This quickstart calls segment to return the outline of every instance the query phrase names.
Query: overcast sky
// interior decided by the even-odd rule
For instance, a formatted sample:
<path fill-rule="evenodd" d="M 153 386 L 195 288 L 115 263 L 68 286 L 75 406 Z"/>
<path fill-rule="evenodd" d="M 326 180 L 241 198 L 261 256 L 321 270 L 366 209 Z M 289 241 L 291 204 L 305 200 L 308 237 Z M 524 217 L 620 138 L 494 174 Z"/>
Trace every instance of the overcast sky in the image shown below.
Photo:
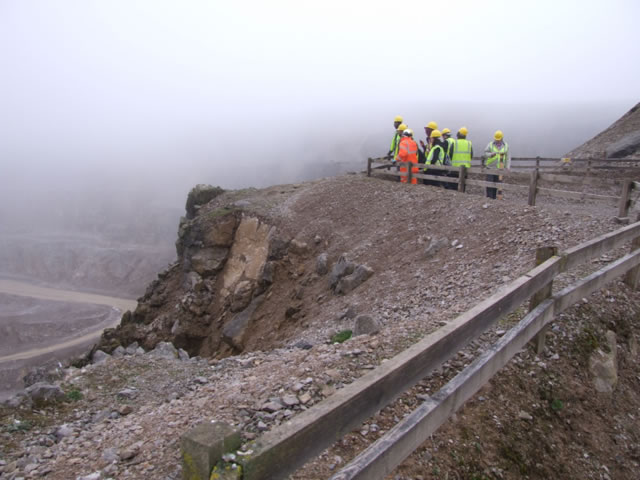
<path fill-rule="evenodd" d="M 60 170 L 85 174 L 110 168 L 119 173 L 154 168 L 158 173 L 187 182 L 217 183 L 208 177 L 214 165 L 221 179 L 238 178 L 238 159 L 290 158 L 323 147 L 333 155 L 341 151 L 332 144 L 348 134 L 359 146 L 365 141 L 383 153 L 389 142 L 392 116 L 403 112 L 418 132 L 426 122 L 448 114 L 452 129 L 464 125 L 482 132 L 481 145 L 494 128 L 517 130 L 516 118 L 499 116 L 504 105 L 539 104 L 543 106 L 595 104 L 607 107 L 591 129 L 585 127 L 582 142 L 609 124 L 640 100 L 640 1 L 409 1 L 246 1 L 241 2 L 133 0 L 0 0 L 0 168 L 0 180 Z M 567 128 L 585 123 L 584 110 L 563 108 L 562 116 L 550 113 L 549 123 Z M 486 125 L 469 125 L 463 109 L 483 112 Z"/>

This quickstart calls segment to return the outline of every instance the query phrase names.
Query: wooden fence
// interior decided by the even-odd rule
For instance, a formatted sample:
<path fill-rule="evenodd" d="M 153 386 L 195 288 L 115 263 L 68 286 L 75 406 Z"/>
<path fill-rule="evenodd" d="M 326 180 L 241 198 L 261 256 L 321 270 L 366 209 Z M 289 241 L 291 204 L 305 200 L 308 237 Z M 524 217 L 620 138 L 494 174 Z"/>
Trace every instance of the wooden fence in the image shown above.
<path fill-rule="evenodd" d="M 633 288 L 637 288 L 640 269 L 640 221 L 613 231 L 558 254 L 554 248 L 539 249 L 536 256 L 538 265 L 465 313 L 313 407 L 266 433 L 251 445 L 252 454 L 242 460 L 242 479 L 247 480 L 282 479 L 351 431 L 440 366 L 506 315 L 516 310 L 524 302 L 530 299 L 530 312 L 514 327 L 439 391 L 336 474 L 331 480 L 364 479 L 382 479 L 418 447 L 453 413 L 517 353 L 528 342 L 538 335 L 538 348 L 543 348 L 544 330 L 557 314 L 625 273 L 625 282 Z M 632 252 L 552 296 L 552 282 L 557 275 L 619 247 L 632 240 Z"/>
<path fill-rule="evenodd" d="M 528 205 L 535 206 L 538 193 L 578 200 L 590 199 L 617 203 L 618 207 L 617 219 L 623 223 L 628 222 L 634 189 L 640 191 L 640 183 L 630 179 L 618 180 L 607 178 L 590 176 L 591 166 L 583 170 L 564 171 L 559 174 L 542 171 L 539 164 L 541 159 L 512 159 L 512 171 L 480 166 L 474 168 L 474 164 L 480 165 L 480 159 L 474 159 L 471 168 L 463 167 L 427 165 L 419 164 L 419 173 L 413 173 L 408 165 L 416 168 L 416 164 L 400 162 L 392 163 L 385 157 L 380 158 L 369 158 L 367 164 L 367 175 L 371 176 L 374 171 L 378 170 L 387 175 L 407 178 L 407 183 L 411 183 L 411 179 L 430 180 L 442 183 L 456 184 L 458 191 L 465 192 L 468 185 L 493 188 L 498 190 L 528 192 Z M 539 185 L 543 182 L 583 187 L 587 185 L 602 187 L 611 187 L 622 186 L 620 195 L 605 195 L 572 190 L 563 190 Z M 509 179 L 527 184 L 496 182 L 469 178 L 469 174 L 500 176 L 501 180 Z M 530 169 L 529 173 L 513 171 L 513 161 L 534 162 L 528 166 L 520 167 Z M 421 173 L 426 167 L 431 171 L 441 171 L 443 175 L 436 175 Z M 398 168 L 405 168 L 408 172 L 400 172 Z M 640 163 L 631 161 L 625 160 L 626 163 Z M 566 173 L 576 173 L 580 175 L 570 175 Z M 560 160 L 555 159 L 556 166 Z M 591 159 L 583 162 L 592 162 Z"/>

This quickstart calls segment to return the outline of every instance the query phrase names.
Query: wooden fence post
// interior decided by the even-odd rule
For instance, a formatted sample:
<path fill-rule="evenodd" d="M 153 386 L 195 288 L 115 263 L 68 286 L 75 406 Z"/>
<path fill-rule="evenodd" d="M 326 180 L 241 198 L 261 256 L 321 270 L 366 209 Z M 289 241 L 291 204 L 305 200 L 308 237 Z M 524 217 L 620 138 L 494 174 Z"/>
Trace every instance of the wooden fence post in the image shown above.
<path fill-rule="evenodd" d="M 537 191 L 538 170 L 537 169 L 531 172 L 529 188 L 528 197 L 528 206 L 535 206 Z"/>
<path fill-rule="evenodd" d="M 623 219 L 628 217 L 628 213 L 630 204 L 630 199 L 632 187 L 632 180 L 626 179 L 623 185 L 622 192 L 620 200 L 619 207 L 618 219 Z"/>
<path fill-rule="evenodd" d="M 458 187 L 458 191 L 464 193 L 466 189 L 466 184 L 467 170 L 465 165 L 461 165 L 460 167 L 458 179 L 459 180 Z"/>
<path fill-rule="evenodd" d="M 407 168 L 407 184 L 411 184 L 412 180 L 412 162 L 408 161 L 406 162 Z"/>
<path fill-rule="evenodd" d="M 636 266 L 629 270 L 626 274 L 624 278 L 624 283 L 632 289 L 635 290 L 638 288 L 638 284 L 640 279 L 640 266 Z M 632 240 L 630 252 L 640 249 L 640 235 Z M 640 220 L 640 213 L 636 217 L 636 222 Z"/>
<path fill-rule="evenodd" d="M 537 306 L 552 295 L 553 280 L 550 282 L 533 295 L 530 301 L 529 310 L 530 312 Z M 540 265 L 550 258 L 557 254 L 557 247 L 539 247 L 536 251 L 536 266 Z M 539 355 L 544 351 L 546 334 L 549 326 L 547 324 L 534 338 L 536 346 L 536 353 Z"/>
<path fill-rule="evenodd" d="M 367 176 L 370 177 L 371 175 L 371 169 L 372 159 L 370 158 L 368 158 L 367 163 Z"/>

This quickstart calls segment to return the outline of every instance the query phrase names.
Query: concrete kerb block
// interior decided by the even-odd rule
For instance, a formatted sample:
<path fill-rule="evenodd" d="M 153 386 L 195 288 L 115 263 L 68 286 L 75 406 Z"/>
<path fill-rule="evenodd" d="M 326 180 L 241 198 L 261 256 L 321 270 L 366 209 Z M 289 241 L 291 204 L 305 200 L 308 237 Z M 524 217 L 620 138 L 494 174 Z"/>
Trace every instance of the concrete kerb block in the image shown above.
<path fill-rule="evenodd" d="M 181 437 L 181 453 L 183 468 L 183 480 L 208 480 L 215 465 L 221 460 L 224 453 L 237 450 L 241 444 L 240 432 L 224 422 L 202 422 Z"/>

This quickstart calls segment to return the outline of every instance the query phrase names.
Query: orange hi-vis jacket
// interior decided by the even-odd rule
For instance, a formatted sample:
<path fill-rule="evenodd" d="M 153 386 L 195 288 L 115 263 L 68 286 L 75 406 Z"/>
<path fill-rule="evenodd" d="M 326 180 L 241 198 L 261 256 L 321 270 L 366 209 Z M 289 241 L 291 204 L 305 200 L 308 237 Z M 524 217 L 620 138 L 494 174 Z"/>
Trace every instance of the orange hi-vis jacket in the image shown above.
<path fill-rule="evenodd" d="M 398 162 L 410 162 L 416 164 L 418 163 L 418 145 L 411 137 L 403 137 L 400 142 L 398 153 Z M 407 183 L 407 179 L 408 175 L 404 175 L 400 177 L 402 183 Z M 419 169 L 416 167 L 411 167 L 411 173 L 418 173 Z M 407 172 L 407 167 L 401 167 L 399 172 Z M 417 179 L 412 177 L 411 182 L 413 184 L 418 184 Z"/>

